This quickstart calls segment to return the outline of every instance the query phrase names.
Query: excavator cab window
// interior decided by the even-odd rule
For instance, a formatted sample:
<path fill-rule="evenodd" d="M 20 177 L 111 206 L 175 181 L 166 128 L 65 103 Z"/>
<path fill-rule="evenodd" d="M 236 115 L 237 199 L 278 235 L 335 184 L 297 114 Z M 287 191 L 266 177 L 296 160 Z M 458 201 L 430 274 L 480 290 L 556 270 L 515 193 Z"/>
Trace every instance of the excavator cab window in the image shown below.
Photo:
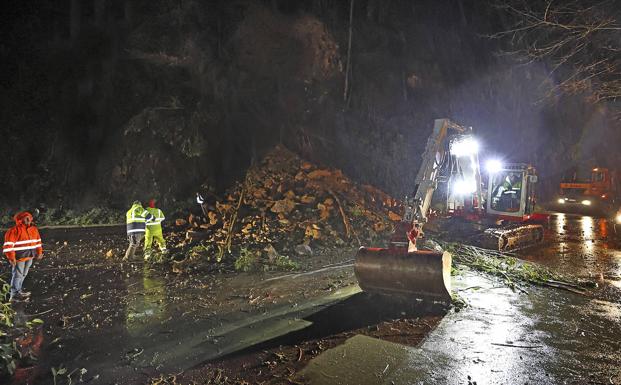
<path fill-rule="evenodd" d="M 592 182 L 598 183 L 599 182 L 604 182 L 605 180 L 605 173 L 602 171 L 593 171 L 592 176 Z"/>
<path fill-rule="evenodd" d="M 520 209 L 520 205 L 522 193 L 522 173 L 514 171 L 505 171 L 494 174 L 491 178 L 491 187 L 492 191 L 491 198 L 491 209 L 503 212 L 518 212 Z"/>

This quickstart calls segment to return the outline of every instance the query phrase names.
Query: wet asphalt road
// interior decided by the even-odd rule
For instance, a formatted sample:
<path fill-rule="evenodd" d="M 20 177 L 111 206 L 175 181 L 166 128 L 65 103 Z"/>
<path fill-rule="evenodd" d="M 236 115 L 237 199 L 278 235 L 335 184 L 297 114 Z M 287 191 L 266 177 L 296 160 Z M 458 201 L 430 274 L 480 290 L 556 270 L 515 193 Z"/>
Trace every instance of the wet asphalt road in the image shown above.
<path fill-rule="evenodd" d="M 549 226 L 546 232 L 546 238 L 544 247 L 526 250 L 521 253 L 521 258 L 547 266 L 559 273 L 585 279 L 597 281 L 599 287 L 594 294 L 601 299 L 621 303 L 621 234 L 616 235 L 612 224 L 608 219 L 573 214 L 553 213 L 550 218 Z"/>
<path fill-rule="evenodd" d="M 602 219 L 561 213 L 552 215 L 544 247 L 523 251 L 523 258 L 543 264 L 562 274 L 578 276 L 598 281 L 598 287 L 584 295 L 549 288 L 529 287 L 526 293 L 510 290 L 496 279 L 474 272 L 470 272 L 453 278 L 453 288 L 469 305 L 460 312 L 449 312 L 418 346 L 405 346 L 362 336 L 357 336 L 313 359 L 296 379 L 313 384 L 455 384 L 621 384 L 621 306 L 619 285 L 621 270 L 621 253 L 609 223 Z"/>
<path fill-rule="evenodd" d="M 176 275 L 163 275 L 142 266 L 113 263 L 103 267 L 69 268 L 78 254 L 97 264 L 108 247 L 124 246 L 124 236 L 99 241 L 71 242 L 55 261 L 44 261 L 30 276 L 34 297 L 41 300 L 18 308 L 18 316 L 27 321 L 37 315 L 47 323 L 31 333 L 31 340 L 38 344 L 43 364 L 21 371 L 22 378 L 14 383 L 52 383 L 49 366 L 63 366 L 72 371 L 74 384 L 82 368 L 89 370 L 83 377 L 92 383 L 146 383 L 158 373 L 176 372 L 245 347 L 312 326 L 312 314 L 330 314 L 329 308 L 358 292 L 357 285 L 335 292 L 329 288 L 335 281 L 352 283 L 352 267 L 326 271 L 319 280 L 314 276 L 292 277 L 270 281 L 263 277 L 248 275 L 194 277 L 187 282 Z M 356 363 L 353 350 L 345 355 L 351 359 L 340 364 L 334 378 L 341 384 L 388 383 L 437 383 L 468 384 L 468 376 L 479 384 L 512 383 L 576 384 L 589 383 L 621 383 L 621 252 L 612 227 L 603 219 L 566 214 L 552 214 L 544 247 L 521 252 L 524 259 L 543 264 L 561 273 L 596 280 L 600 286 L 585 296 L 548 288 L 532 288 L 527 295 L 513 292 L 496 280 L 474 272 L 454 279 L 454 286 L 471 306 L 458 313 L 450 312 L 425 338 L 419 347 L 408 347 L 406 358 L 386 370 L 384 365 L 376 372 L 347 366 Z M 319 368 L 319 381 L 307 372 L 305 379 L 311 383 L 330 383 L 322 373 L 331 375 L 328 367 L 320 363 L 311 365 Z M 367 355 L 375 348 L 367 346 L 360 350 Z M 338 375 L 356 373 L 360 376 L 339 378 Z M 320 285 L 320 289 L 311 294 L 309 288 Z M 332 324 L 343 320 L 332 319 L 324 322 Z M 385 357 L 376 359 L 379 365 Z"/>

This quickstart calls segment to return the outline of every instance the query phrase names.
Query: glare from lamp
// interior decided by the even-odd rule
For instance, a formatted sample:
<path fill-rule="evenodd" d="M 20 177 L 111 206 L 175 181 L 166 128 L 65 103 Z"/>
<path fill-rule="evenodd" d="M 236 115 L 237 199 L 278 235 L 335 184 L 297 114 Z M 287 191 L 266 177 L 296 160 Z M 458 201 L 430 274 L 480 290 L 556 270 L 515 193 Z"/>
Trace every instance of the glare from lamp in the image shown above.
<path fill-rule="evenodd" d="M 621 214 L 617 214 L 616 218 L 616 222 L 620 224 L 621 224 Z"/>
<path fill-rule="evenodd" d="M 588 206 L 591 205 L 591 201 L 589 200 L 583 200 L 581 203 L 584 205 Z"/>
<path fill-rule="evenodd" d="M 496 159 L 491 159 L 486 162 L 486 169 L 490 174 L 494 174 L 502 170 L 503 166 L 502 162 L 500 160 Z"/>
<path fill-rule="evenodd" d="M 563 198 L 559 198 L 558 201 L 559 204 L 563 204 L 565 203 L 565 199 Z"/>
<path fill-rule="evenodd" d="M 450 149 L 450 153 L 458 157 L 472 155 L 478 153 L 479 145 L 477 141 L 472 138 L 468 137 L 461 140 L 452 143 Z"/>
<path fill-rule="evenodd" d="M 460 179 L 455 182 L 454 187 L 454 192 L 459 195 L 465 195 L 474 193 L 476 190 L 476 182 L 472 180 L 468 180 Z"/>

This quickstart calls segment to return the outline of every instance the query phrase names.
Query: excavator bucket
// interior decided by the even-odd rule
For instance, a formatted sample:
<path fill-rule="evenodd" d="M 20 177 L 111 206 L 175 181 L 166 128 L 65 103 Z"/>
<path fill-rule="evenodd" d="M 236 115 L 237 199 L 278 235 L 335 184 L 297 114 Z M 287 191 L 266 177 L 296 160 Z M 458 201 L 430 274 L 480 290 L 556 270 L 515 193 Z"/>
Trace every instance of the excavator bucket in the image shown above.
<path fill-rule="evenodd" d="M 371 248 L 361 247 L 357 253 L 354 268 L 360 287 L 367 292 L 386 295 L 398 295 L 440 302 L 447 302 L 451 301 L 450 286 L 451 262 L 452 258 L 450 252 L 426 251 L 420 251 L 408 252 L 407 248 Z"/>
<path fill-rule="evenodd" d="M 514 251 L 534 246 L 542 242 L 544 237 L 544 230 L 542 225 L 533 224 L 531 225 L 525 225 L 508 228 L 491 228 L 484 231 L 481 241 L 481 246 L 485 248 L 501 251 Z"/>

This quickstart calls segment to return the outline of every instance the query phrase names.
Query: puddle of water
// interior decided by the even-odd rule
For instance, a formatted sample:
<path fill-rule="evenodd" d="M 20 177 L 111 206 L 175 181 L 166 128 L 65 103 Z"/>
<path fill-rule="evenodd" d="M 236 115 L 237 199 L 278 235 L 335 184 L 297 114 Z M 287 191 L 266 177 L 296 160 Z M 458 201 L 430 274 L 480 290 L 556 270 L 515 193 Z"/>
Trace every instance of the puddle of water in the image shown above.
<path fill-rule="evenodd" d="M 126 282 L 127 287 L 131 289 L 127 297 L 127 304 L 125 310 L 125 327 L 128 333 L 133 336 L 137 336 L 141 335 L 154 324 L 158 324 L 170 316 L 166 309 L 167 299 L 166 286 L 164 280 L 160 277 L 154 275 L 146 271 L 144 275 L 128 278 Z"/>

